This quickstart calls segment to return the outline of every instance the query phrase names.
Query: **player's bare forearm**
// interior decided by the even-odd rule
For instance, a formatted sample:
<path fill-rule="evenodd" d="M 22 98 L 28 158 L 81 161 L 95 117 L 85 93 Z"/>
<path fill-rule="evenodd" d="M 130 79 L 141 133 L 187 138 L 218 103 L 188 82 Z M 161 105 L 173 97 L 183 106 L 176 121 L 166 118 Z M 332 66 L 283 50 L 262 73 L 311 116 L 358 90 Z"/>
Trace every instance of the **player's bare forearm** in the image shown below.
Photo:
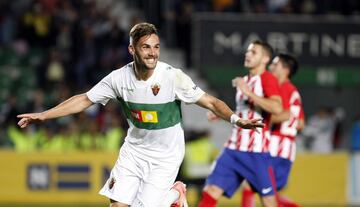
<path fill-rule="evenodd" d="M 300 119 L 297 126 L 297 129 L 299 132 L 303 130 L 305 126 L 305 120 L 304 119 Z"/>
<path fill-rule="evenodd" d="M 44 117 L 43 116 L 44 120 L 49 119 L 51 119 L 66 116 L 72 114 L 78 113 L 85 110 L 87 108 L 93 104 L 88 98 L 86 94 L 80 94 L 72 97 L 66 100 L 55 107 L 48 110 L 42 113 Z"/>
<path fill-rule="evenodd" d="M 72 97 L 65 101 L 61 103 L 55 107 L 43 112 L 39 113 L 31 113 L 21 114 L 17 116 L 21 120 L 17 123 L 21 128 L 25 128 L 26 127 L 30 124 L 34 122 L 43 121 L 50 119 L 64 116 L 80 112 L 92 105 L 92 103 L 88 98 L 86 94 L 81 94 Z"/>
<path fill-rule="evenodd" d="M 261 128 L 265 126 L 264 125 L 261 121 L 263 119 L 258 119 L 244 120 L 239 117 L 222 101 L 210 95 L 206 94 L 204 94 L 199 100 L 197 103 L 198 105 L 208 109 L 214 113 L 214 114 L 220 118 L 233 124 L 235 124 L 239 127 L 247 129 L 255 129 L 259 127 Z"/>
<path fill-rule="evenodd" d="M 199 101 L 195 103 L 202 107 L 209 109 L 211 111 L 219 117 L 226 121 L 231 122 L 229 123 L 235 124 L 239 127 L 246 129 L 256 129 L 258 127 L 262 128 L 265 125 L 260 121 L 263 119 L 256 119 L 246 120 L 242 119 L 235 114 L 234 113 L 224 102 L 210 95 L 206 94 L 204 94 L 199 100 Z"/>
<path fill-rule="evenodd" d="M 204 108 L 208 109 L 214 113 L 215 115 L 224 120 L 230 122 L 230 118 L 231 116 L 234 112 L 222 101 L 208 94 L 204 94 L 199 100 L 196 104 Z"/>
<path fill-rule="evenodd" d="M 269 113 L 274 114 L 278 114 L 282 112 L 283 111 L 281 97 L 279 96 L 272 96 L 268 98 L 261 97 L 251 92 L 248 96 L 254 101 L 254 103 Z"/>
<path fill-rule="evenodd" d="M 276 124 L 279 123 L 289 120 L 290 116 L 290 110 L 283 110 L 281 113 L 277 114 L 272 114 L 271 117 L 271 122 Z"/>

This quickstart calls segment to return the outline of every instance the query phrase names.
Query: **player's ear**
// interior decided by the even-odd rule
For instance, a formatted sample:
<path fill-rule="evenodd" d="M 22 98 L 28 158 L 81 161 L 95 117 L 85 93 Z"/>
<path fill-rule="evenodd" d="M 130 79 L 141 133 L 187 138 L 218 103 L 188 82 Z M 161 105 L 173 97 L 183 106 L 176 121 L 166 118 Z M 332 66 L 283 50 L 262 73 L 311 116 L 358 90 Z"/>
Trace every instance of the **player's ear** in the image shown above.
<path fill-rule="evenodd" d="M 271 60 L 270 57 L 266 56 L 264 56 L 263 61 L 264 64 L 268 66 L 269 66 L 271 62 L 269 61 Z"/>
<path fill-rule="evenodd" d="M 285 70 L 284 69 L 286 76 L 290 78 L 290 76 L 291 72 L 289 68 L 284 68 Z"/>
<path fill-rule="evenodd" d="M 130 45 L 129 43 L 128 50 L 131 55 L 134 55 L 135 51 L 134 47 L 131 43 Z"/>

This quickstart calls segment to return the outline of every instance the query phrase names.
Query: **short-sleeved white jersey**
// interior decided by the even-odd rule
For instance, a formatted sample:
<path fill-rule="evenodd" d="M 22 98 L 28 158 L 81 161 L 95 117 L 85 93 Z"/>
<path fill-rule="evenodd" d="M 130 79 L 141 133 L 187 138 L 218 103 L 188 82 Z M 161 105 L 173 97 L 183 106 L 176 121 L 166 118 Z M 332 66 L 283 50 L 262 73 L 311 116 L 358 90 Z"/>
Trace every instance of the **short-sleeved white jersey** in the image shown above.
<path fill-rule="evenodd" d="M 188 103 L 196 103 L 204 93 L 201 89 L 194 84 L 190 77 L 185 74 L 181 70 L 159 61 L 153 73 L 149 79 L 145 81 L 137 79 L 134 72 L 134 63 L 132 62 L 119 69 L 113 71 L 86 93 L 89 99 L 94 103 L 100 103 L 104 105 L 111 99 L 117 99 L 121 104 L 129 124 L 129 128 L 125 140 L 133 150 L 137 152 L 140 157 L 153 158 L 154 162 L 162 160 L 178 160 L 183 158 L 184 152 L 184 133 L 181 124 L 181 101 Z"/>

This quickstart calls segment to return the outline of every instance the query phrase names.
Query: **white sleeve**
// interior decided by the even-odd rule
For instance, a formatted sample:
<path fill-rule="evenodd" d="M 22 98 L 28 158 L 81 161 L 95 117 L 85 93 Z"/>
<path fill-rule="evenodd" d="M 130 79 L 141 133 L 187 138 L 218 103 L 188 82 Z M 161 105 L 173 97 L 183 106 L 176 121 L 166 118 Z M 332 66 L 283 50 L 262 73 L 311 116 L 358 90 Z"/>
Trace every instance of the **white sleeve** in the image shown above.
<path fill-rule="evenodd" d="M 104 77 L 99 83 L 98 83 L 86 93 L 86 94 L 91 102 L 96 103 L 101 103 L 102 105 L 106 105 L 106 104 L 110 99 L 114 99 L 116 98 L 116 94 L 112 83 L 113 78 L 113 72 Z"/>
<path fill-rule="evenodd" d="M 176 69 L 175 80 L 175 88 L 176 98 L 180 99 L 186 103 L 194 103 L 198 101 L 205 92 L 195 85 L 190 77 L 184 73 L 179 69 Z"/>

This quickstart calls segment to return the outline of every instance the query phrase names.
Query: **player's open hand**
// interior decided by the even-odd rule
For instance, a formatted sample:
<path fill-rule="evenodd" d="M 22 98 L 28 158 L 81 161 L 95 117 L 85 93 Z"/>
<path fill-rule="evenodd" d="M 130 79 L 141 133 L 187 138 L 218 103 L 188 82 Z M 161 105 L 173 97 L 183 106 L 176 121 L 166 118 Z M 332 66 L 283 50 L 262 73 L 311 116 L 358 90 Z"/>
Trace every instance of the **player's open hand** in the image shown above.
<path fill-rule="evenodd" d="M 236 123 L 237 126 L 245 129 L 254 129 L 256 130 L 258 128 L 262 128 L 264 127 L 264 123 L 260 122 L 262 121 L 262 118 L 256 118 L 258 119 L 253 119 L 249 120 L 239 119 Z"/>
<path fill-rule="evenodd" d="M 27 114 L 23 114 L 17 115 L 17 118 L 21 118 L 19 122 L 18 121 L 18 126 L 20 126 L 20 128 L 24 128 L 31 124 L 31 123 L 43 121 L 44 119 L 42 115 L 42 113 L 29 113 Z"/>

